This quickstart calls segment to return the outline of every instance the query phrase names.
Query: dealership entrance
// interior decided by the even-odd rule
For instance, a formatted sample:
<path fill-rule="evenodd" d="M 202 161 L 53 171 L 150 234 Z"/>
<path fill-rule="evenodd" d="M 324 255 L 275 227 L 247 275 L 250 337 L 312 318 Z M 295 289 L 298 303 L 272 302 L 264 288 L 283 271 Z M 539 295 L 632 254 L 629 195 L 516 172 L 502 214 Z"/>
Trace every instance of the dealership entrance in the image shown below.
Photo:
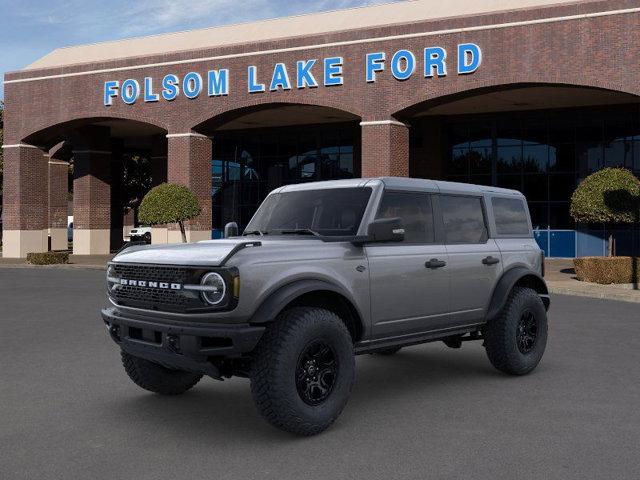
<path fill-rule="evenodd" d="M 270 191 L 287 184 L 358 177 L 361 173 L 359 117 L 337 109 L 311 105 L 279 105 L 275 104 L 238 110 L 203 123 L 198 131 L 212 138 L 212 238 L 220 238 L 226 223 L 236 221 L 242 231 L 260 204 Z"/>

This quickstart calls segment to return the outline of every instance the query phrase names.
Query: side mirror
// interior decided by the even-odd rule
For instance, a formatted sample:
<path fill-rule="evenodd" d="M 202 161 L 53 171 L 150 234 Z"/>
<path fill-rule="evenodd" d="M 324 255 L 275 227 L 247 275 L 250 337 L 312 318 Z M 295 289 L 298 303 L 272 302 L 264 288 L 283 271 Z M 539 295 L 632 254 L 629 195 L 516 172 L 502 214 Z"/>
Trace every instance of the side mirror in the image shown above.
<path fill-rule="evenodd" d="M 405 232 L 401 218 L 382 218 L 375 220 L 369 224 L 367 232 L 368 242 L 372 242 L 376 243 L 381 242 L 400 242 L 404 240 Z"/>
<path fill-rule="evenodd" d="M 225 225 L 224 230 L 224 238 L 237 237 L 239 229 L 237 223 L 235 222 L 230 222 Z"/>

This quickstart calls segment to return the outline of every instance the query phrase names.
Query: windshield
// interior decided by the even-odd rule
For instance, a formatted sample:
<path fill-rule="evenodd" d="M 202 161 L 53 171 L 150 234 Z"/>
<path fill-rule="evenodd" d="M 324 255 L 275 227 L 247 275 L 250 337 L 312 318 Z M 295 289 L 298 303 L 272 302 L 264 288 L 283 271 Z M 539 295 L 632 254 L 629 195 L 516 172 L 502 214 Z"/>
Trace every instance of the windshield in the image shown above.
<path fill-rule="evenodd" d="M 325 236 L 356 236 L 359 227 L 366 207 L 372 192 L 372 188 L 357 187 L 353 188 L 339 188 L 285 192 L 268 196 L 259 208 L 247 227 L 244 234 L 305 234 Z"/>

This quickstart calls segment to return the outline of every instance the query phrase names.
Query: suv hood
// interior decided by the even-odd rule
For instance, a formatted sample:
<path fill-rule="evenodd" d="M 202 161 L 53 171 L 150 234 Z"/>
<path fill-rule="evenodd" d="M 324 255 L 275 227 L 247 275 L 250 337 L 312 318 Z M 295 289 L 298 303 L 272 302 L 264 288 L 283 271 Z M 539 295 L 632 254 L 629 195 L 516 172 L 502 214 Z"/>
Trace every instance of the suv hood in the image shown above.
<path fill-rule="evenodd" d="M 139 263 L 165 265 L 214 266 L 221 266 L 228 258 L 236 256 L 233 252 L 235 248 L 238 255 L 254 248 L 251 244 L 261 243 L 259 248 L 260 258 L 266 258 L 269 252 L 286 252 L 286 256 L 290 259 L 298 257 L 310 259 L 332 257 L 341 247 L 336 243 L 326 243 L 314 238 L 298 238 L 287 236 L 281 236 L 269 238 L 252 236 L 232 239 L 202 241 L 197 243 L 130 247 L 115 256 L 114 261 L 125 263 Z M 249 244 L 246 248 L 242 248 L 240 244 Z M 318 248 L 320 243 L 322 247 Z"/>
<path fill-rule="evenodd" d="M 177 244 L 131 247 L 122 251 L 114 257 L 113 261 L 127 263 L 140 263 L 172 265 L 198 265 L 219 266 L 236 246 L 257 241 L 253 239 L 239 239 L 217 240 L 200 242 L 191 244 Z"/>

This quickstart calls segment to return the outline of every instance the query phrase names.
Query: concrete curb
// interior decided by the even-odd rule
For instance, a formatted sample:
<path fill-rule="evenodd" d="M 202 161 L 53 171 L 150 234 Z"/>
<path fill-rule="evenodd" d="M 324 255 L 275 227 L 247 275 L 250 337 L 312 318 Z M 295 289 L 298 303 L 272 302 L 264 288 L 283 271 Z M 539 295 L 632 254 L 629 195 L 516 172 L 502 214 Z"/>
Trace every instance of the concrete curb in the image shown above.
<path fill-rule="evenodd" d="M 550 293 L 555 294 L 569 295 L 599 299 L 613 300 L 634 303 L 640 303 L 640 291 L 631 291 L 627 292 L 621 291 L 617 291 L 613 292 L 608 290 L 593 291 L 587 288 L 582 288 L 579 285 L 573 286 L 558 285 L 553 282 L 547 282 Z M 603 288 L 607 286 L 599 286 Z M 586 286 L 591 288 L 591 285 Z"/>
<path fill-rule="evenodd" d="M 94 270 L 106 270 L 106 265 L 90 265 L 68 264 L 40 265 L 35 265 L 29 264 L 23 263 L 25 264 L 0 264 L 0 269 L 37 269 L 41 268 L 46 269 L 62 269 L 73 270 L 77 269 Z"/>

